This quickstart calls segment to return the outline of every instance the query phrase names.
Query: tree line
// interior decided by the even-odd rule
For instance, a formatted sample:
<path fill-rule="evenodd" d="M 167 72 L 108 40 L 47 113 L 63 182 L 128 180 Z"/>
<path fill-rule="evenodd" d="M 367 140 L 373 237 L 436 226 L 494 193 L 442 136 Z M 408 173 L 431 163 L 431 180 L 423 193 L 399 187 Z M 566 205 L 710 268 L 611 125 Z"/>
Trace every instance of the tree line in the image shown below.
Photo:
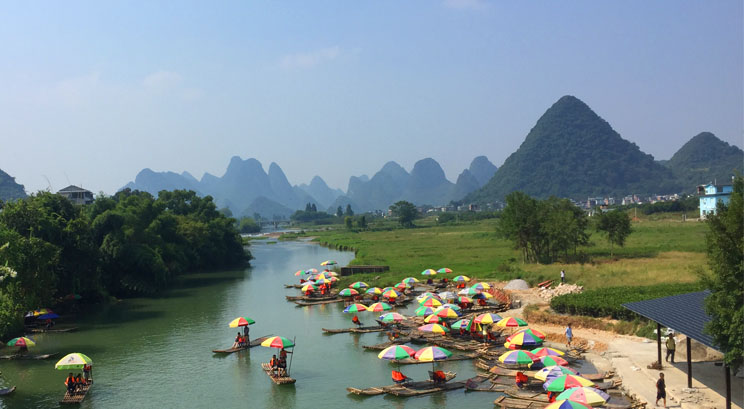
<path fill-rule="evenodd" d="M 236 227 L 236 221 L 219 212 L 210 196 L 200 197 L 193 191 L 161 191 L 157 199 L 148 193 L 126 189 L 108 197 L 98 197 L 92 204 L 84 206 L 76 205 L 60 195 L 42 191 L 22 200 L 0 204 L 0 289 L 0 337 L 19 329 L 24 311 L 51 305 L 58 299 L 77 294 L 88 300 L 100 300 L 108 296 L 126 297 L 154 294 L 170 286 L 176 276 L 185 272 L 239 266 L 251 259 L 250 253 L 244 248 Z"/>

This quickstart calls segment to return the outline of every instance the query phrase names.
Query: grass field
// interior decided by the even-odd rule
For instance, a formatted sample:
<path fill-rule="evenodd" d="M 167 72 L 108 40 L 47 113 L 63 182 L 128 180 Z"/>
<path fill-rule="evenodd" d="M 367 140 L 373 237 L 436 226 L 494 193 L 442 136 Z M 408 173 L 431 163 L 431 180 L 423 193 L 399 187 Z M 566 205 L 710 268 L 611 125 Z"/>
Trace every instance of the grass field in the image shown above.
<path fill-rule="evenodd" d="M 623 248 L 615 247 L 614 257 L 610 258 L 609 243 L 597 232 L 592 233 L 591 245 L 583 249 L 590 261 L 582 264 L 526 264 L 521 262 L 520 256 L 509 241 L 499 238 L 496 232 L 497 219 L 439 227 L 428 221 L 418 222 L 423 226 L 411 229 L 353 232 L 341 229 L 308 233 L 325 245 L 356 250 L 356 258 L 353 263 L 358 265 L 373 264 L 390 265 L 391 273 L 381 275 L 378 285 L 392 284 L 407 276 L 420 277 L 420 272 L 427 268 L 450 267 L 458 274 L 504 280 L 522 277 L 533 284 L 551 278 L 558 278 L 560 269 L 565 269 L 568 281 L 595 288 L 623 285 L 644 285 L 675 282 L 692 282 L 697 280 L 697 271 L 706 268 L 705 243 L 706 224 L 695 221 L 682 222 L 681 217 L 669 217 L 658 219 L 646 218 L 633 222 L 633 231 Z M 371 280 L 380 274 L 354 275 L 352 280 Z"/>

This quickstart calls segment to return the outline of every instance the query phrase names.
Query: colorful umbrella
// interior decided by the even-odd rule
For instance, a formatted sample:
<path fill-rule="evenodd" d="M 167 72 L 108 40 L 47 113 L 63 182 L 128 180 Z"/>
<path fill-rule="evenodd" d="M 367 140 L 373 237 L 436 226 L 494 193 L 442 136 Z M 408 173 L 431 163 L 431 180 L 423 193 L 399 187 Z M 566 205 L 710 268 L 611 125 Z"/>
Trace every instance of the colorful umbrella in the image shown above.
<path fill-rule="evenodd" d="M 540 347 L 532 350 L 531 352 L 536 355 L 541 357 L 546 356 L 562 356 L 566 353 L 557 349 L 552 348 L 548 347 Z"/>
<path fill-rule="evenodd" d="M 608 394 L 596 388 L 588 387 L 575 387 L 567 389 L 556 397 L 557 400 L 568 400 L 592 406 L 600 406 L 605 404 L 610 398 Z"/>
<path fill-rule="evenodd" d="M 568 400 L 556 400 L 555 402 L 551 403 L 543 409 L 590 409 L 592 407 L 579 402 Z"/>
<path fill-rule="evenodd" d="M 472 298 L 483 299 L 488 299 L 493 298 L 493 295 L 489 293 L 485 292 L 478 292 L 472 296 L 474 297 Z"/>
<path fill-rule="evenodd" d="M 465 329 L 470 325 L 471 321 L 467 319 L 462 319 L 457 321 L 452 324 L 452 329 L 461 329 L 461 328 Z"/>
<path fill-rule="evenodd" d="M 287 348 L 294 347 L 294 342 L 284 337 L 278 336 L 274 336 L 269 338 L 268 338 L 261 343 L 261 346 L 272 348 Z"/>
<path fill-rule="evenodd" d="M 38 309 L 31 311 L 30 311 L 24 316 L 27 317 L 37 316 L 50 313 L 54 312 L 50 309 L 46 308 L 40 308 L 42 309 Z"/>
<path fill-rule="evenodd" d="M 344 288 L 346 289 L 342 289 L 339 293 L 340 296 L 345 297 L 351 297 L 359 294 L 359 292 L 357 290 L 349 288 Z"/>
<path fill-rule="evenodd" d="M 436 346 L 430 346 L 421 349 L 415 353 L 415 358 L 420 361 L 425 362 L 431 362 L 435 361 L 444 360 L 452 356 L 451 352 L 443 348 Z"/>
<path fill-rule="evenodd" d="M 473 322 L 479 324 L 492 324 L 501 320 L 503 318 L 499 316 L 499 315 L 491 313 L 484 313 L 484 314 L 477 315 L 473 321 Z"/>
<path fill-rule="evenodd" d="M 370 286 L 367 283 L 359 281 L 357 281 L 348 286 L 350 287 L 348 288 L 358 289 L 356 290 L 367 288 Z"/>
<path fill-rule="evenodd" d="M 433 307 L 437 307 L 442 305 L 442 302 L 436 298 L 432 297 L 427 297 L 427 298 L 420 300 L 419 303 L 422 306 Z"/>
<path fill-rule="evenodd" d="M 452 273 L 453 270 L 452 270 L 448 268 L 442 268 L 438 270 L 437 269 L 437 273 Z"/>
<path fill-rule="evenodd" d="M 521 319 L 512 317 L 508 317 L 500 320 L 496 323 L 497 326 L 502 327 L 515 327 L 528 326 L 527 322 Z"/>
<path fill-rule="evenodd" d="M 7 342 L 7 346 L 30 347 L 36 346 L 36 342 L 31 339 L 26 337 L 16 337 L 18 338 L 14 338 Z"/>
<path fill-rule="evenodd" d="M 472 288 L 467 288 L 459 291 L 457 294 L 461 296 L 469 296 L 473 297 L 481 293 L 479 291 Z"/>
<path fill-rule="evenodd" d="M 441 318 L 434 314 L 427 316 L 424 320 L 425 323 L 434 324 L 440 323 L 441 322 Z"/>
<path fill-rule="evenodd" d="M 391 298 L 396 298 L 401 295 L 401 293 L 393 289 L 390 289 L 382 293 L 383 298 L 384 297 Z"/>
<path fill-rule="evenodd" d="M 413 277 L 408 277 L 404 279 L 403 278 L 402 282 L 405 283 L 410 286 L 412 286 L 416 285 L 414 284 L 419 282 L 419 280 Z"/>
<path fill-rule="evenodd" d="M 386 311 L 392 309 L 392 306 L 384 302 L 376 302 L 378 303 L 371 304 L 367 309 L 368 311 L 377 312 Z"/>
<path fill-rule="evenodd" d="M 335 265 L 338 263 L 334 260 L 327 260 L 323 262 L 319 265 L 324 266 Z"/>
<path fill-rule="evenodd" d="M 501 363 L 509 364 L 528 365 L 533 363 L 536 357 L 528 351 L 519 350 L 515 351 L 509 351 L 501 355 L 498 359 Z"/>
<path fill-rule="evenodd" d="M 460 303 L 465 303 L 472 304 L 473 302 L 474 301 L 470 298 L 465 296 L 461 296 L 457 298 L 457 301 Z"/>
<path fill-rule="evenodd" d="M 368 289 L 365 291 L 366 294 L 379 295 L 383 292 L 382 291 L 380 288 L 377 287 L 373 287 Z"/>
<path fill-rule="evenodd" d="M 395 285 L 394 288 L 398 290 L 403 291 L 407 288 L 410 287 L 408 284 L 402 282 Z"/>
<path fill-rule="evenodd" d="M 319 277 L 315 280 L 315 284 L 318 285 L 331 283 L 331 280 L 323 276 L 320 277 Z"/>
<path fill-rule="evenodd" d="M 301 289 L 301 291 L 306 292 L 309 290 L 309 291 L 313 291 L 317 290 L 318 287 L 316 285 L 312 284 L 305 284 Z"/>
<path fill-rule="evenodd" d="M 59 360 L 55 365 L 55 369 L 60 370 L 78 369 L 82 369 L 86 365 L 92 365 L 93 363 L 92 359 L 85 355 L 81 353 L 70 353 Z"/>
<path fill-rule="evenodd" d="M 536 336 L 530 332 L 526 331 L 520 331 L 508 337 L 507 338 L 504 346 L 510 349 L 527 348 L 533 348 L 542 345 L 543 340 Z"/>
<path fill-rule="evenodd" d="M 470 278 L 466 276 L 462 275 L 458 275 L 452 279 L 452 281 L 459 282 L 466 282 L 470 281 Z"/>
<path fill-rule="evenodd" d="M 549 379 L 544 383 L 543 388 L 548 391 L 557 392 L 562 392 L 566 389 L 577 387 L 589 386 L 593 386 L 595 384 L 593 382 L 580 376 L 574 375 L 562 375 L 555 378 Z"/>
<path fill-rule="evenodd" d="M 239 317 L 229 322 L 229 327 L 232 328 L 241 327 L 250 325 L 255 324 L 255 321 L 250 318 L 244 317 Z"/>
<path fill-rule="evenodd" d="M 436 313 L 436 317 L 437 316 L 441 318 L 456 318 L 460 315 L 458 311 L 454 309 L 450 308 L 443 308 L 438 310 Z"/>
<path fill-rule="evenodd" d="M 387 323 L 394 322 L 399 322 L 404 320 L 405 318 L 404 316 L 400 314 L 395 312 L 390 312 L 392 313 L 388 313 L 381 315 L 378 319 L 380 320 L 379 321 Z"/>
<path fill-rule="evenodd" d="M 546 366 L 535 373 L 534 377 L 539 380 L 545 381 L 549 378 L 556 378 L 563 375 L 575 375 L 576 371 L 570 368 L 561 366 Z"/>
<path fill-rule="evenodd" d="M 421 306 L 415 310 L 415 314 L 418 316 L 427 316 L 433 314 L 435 310 L 431 307 Z"/>
<path fill-rule="evenodd" d="M 420 331 L 425 332 L 429 332 L 441 334 L 446 334 L 444 333 L 450 332 L 449 328 L 443 326 L 438 324 L 428 324 L 417 328 Z"/>
<path fill-rule="evenodd" d="M 344 309 L 343 312 L 346 313 L 354 313 L 368 311 L 368 308 L 363 304 L 357 303 L 353 303 L 355 304 L 351 304 Z"/>
<path fill-rule="evenodd" d="M 558 356 L 543 356 L 539 358 L 540 364 L 545 367 L 554 366 L 567 366 L 570 364 L 566 360 Z"/>
<path fill-rule="evenodd" d="M 43 314 L 36 317 L 37 319 L 42 320 L 51 319 L 55 319 L 59 318 L 59 315 L 55 313 L 46 313 L 48 314 Z"/>
<path fill-rule="evenodd" d="M 399 360 L 409 358 L 415 355 L 416 351 L 409 347 L 405 345 L 392 345 L 382 350 L 378 355 L 378 359 L 395 360 Z"/>
<path fill-rule="evenodd" d="M 454 310 L 460 313 L 462 312 L 462 308 L 459 306 L 455 304 L 450 303 L 446 303 L 436 308 L 435 312 L 438 312 L 442 310 L 442 309 L 449 308 Z"/>
<path fill-rule="evenodd" d="M 475 284 L 470 287 L 477 291 L 486 291 L 490 289 L 491 288 L 490 285 L 484 282 L 482 282 Z"/>
<path fill-rule="evenodd" d="M 422 275 L 429 276 L 433 276 L 437 274 L 437 273 L 435 270 L 431 269 L 426 269 L 420 274 Z"/>
<path fill-rule="evenodd" d="M 543 340 L 545 340 L 546 336 L 545 334 L 537 330 L 528 328 L 529 329 L 524 329 L 517 332 L 526 332 Z"/>
<path fill-rule="evenodd" d="M 308 274 L 317 274 L 318 272 L 318 270 L 314 268 L 311 268 L 304 271 Z"/>
<path fill-rule="evenodd" d="M 303 270 L 299 270 L 294 273 L 295 276 L 299 276 L 305 274 L 305 271 Z"/>

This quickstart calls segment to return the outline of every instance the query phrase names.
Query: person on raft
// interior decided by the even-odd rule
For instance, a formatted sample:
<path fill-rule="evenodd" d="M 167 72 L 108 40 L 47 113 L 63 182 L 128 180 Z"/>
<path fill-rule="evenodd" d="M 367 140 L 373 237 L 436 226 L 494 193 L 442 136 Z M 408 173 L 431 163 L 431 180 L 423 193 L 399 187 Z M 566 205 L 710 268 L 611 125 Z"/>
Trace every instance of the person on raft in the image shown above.
<path fill-rule="evenodd" d="M 439 370 L 432 372 L 432 381 L 435 383 L 442 383 L 446 382 L 446 376 L 443 371 Z"/>
<path fill-rule="evenodd" d="M 238 332 L 236 337 L 232 346 L 232 348 L 237 348 L 241 347 L 242 337 L 240 333 Z"/>
<path fill-rule="evenodd" d="M 406 376 L 401 372 L 396 370 L 392 370 L 392 379 L 395 384 L 403 384 L 407 382 L 410 378 Z"/>
<path fill-rule="evenodd" d="M 243 327 L 243 336 L 247 342 L 249 339 L 249 331 L 250 331 L 248 326 L 247 325 Z"/>
<path fill-rule="evenodd" d="M 352 318 L 352 322 L 358 326 L 359 327 L 363 326 L 359 319 L 357 315 L 355 314 Z"/>
<path fill-rule="evenodd" d="M 75 378 L 75 389 L 76 391 L 80 391 L 86 383 L 81 373 L 78 373 L 76 377 Z"/>
<path fill-rule="evenodd" d="M 522 372 L 520 371 L 516 374 L 515 378 L 515 382 L 517 387 L 521 389 L 525 387 L 526 387 L 528 380 L 527 376 Z"/>
<path fill-rule="evenodd" d="M 86 383 L 90 383 L 90 382 L 92 379 L 92 365 L 88 364 L 85 364 L 83 367 L 83 372 Z"/>
<path fill-rule="evenodd" d="M 278 376 L 279 366 L 279 361 L 276 356 L 277 355 L 273 355 L 271 360 L 269 364 L 271 369 L 272 375 L 272 376 L 276 377 Z"/>
<path fill-rule="evenodd" d="M 68 376 L 64 382 L 67 388 L 67 392 L 71 394 L 74 394 L 76 387 L 75 377 L 74 376 L 72 372 L 70 372 Z"/>

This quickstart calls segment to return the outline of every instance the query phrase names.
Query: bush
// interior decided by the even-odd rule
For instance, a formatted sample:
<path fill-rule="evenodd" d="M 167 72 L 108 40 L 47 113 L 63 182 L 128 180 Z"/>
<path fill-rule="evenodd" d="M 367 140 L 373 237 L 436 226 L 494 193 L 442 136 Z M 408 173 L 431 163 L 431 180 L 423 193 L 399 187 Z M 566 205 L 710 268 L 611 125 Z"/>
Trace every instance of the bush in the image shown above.
<path fill-rule="evenodd" d="M 611 287 L 584 291 L 583 293 L 562 295 L 552 299 L 550 304 L 552 309 L 558 312 L 576 315 L 599 317 L 609 317 L 631 321 L 636 320 L 639 316 L 621 305 L 625 303 L 651 299 L 702 290 L 700 283 L 687 283 L 685 284 L 662 284 L 650 286 L 632 287 Z"/>

